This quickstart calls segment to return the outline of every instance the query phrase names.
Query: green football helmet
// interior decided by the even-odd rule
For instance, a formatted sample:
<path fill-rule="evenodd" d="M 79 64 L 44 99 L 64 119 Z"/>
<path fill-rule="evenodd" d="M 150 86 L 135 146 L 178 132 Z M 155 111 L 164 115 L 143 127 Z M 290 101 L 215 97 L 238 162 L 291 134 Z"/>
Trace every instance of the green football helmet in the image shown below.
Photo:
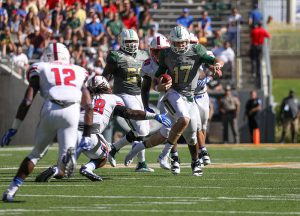
<path fill-rule="evenodd" d="M 171 30 L 169 35 L 169 39 L 171 43 L 170 45 L 172 50 L 176 53 L 181 54 L 187 52 L 189 48 L 190 38 L 190 36 L 188 30 L 182 26 L 176 26 Z"/>

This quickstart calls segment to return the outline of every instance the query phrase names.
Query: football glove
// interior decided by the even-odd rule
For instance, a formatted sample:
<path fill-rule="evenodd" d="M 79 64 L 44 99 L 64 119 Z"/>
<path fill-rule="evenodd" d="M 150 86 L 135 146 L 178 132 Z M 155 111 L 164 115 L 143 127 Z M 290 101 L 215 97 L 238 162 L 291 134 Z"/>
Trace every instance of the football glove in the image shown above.
<path fill-rule="evenodd" d="M 170 119 L 169 118 L 168 116 L 167 118 L 167 114 L 159 114 L 155 115 L 154 119 L 162 124 L 167 127 L 171 127 L 172 124 Z"/>
<path fill-rule="evenodd" d="M 12 128 L 8 130 L 3 136 L 1 142 L 1 147 L 4 147 L 5 145 L 9 145 L 10 142 L 12 138 L 17 132 L 17 131 L 16 129 L 12 129 Z"/>
<path fill-rule="evenodd" d="M 92 149 L 93 148 L 91 138 L 89 137 L 85 137 L 83 136 L 78 146 L 77 145 L 76 154 L 76 158 L 78 158 L 81 152 L 84 151 L 88 151 Z"/>

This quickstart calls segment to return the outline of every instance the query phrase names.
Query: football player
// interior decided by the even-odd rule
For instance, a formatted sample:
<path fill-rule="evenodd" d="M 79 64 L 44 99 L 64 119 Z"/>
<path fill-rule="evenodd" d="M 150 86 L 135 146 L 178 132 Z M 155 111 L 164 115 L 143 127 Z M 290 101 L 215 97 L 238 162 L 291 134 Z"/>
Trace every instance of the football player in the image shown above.
<path fill-rule="evenodd" d="M 109 144 L 102 135 L 103 132 L 111 120 L 112 116 L 119 116 L 128 119 L 141 120 L 154 119 L 168 127 L 170 127 L 170 119 L 163 114 L 162 115 L 143 111 L 141 110 L 133 110 L 125 106 L 123 100 L 118 96 L 113 94 L 109 84 L 103 76 L 95 76 L 88 81 L 88 88 L 93 98 L 93 102 L 94 118 L 91 133 L 91 138 L 92 142 L 91 145 L 78 145 L 77 150 L 77 158 L 82 151 L 90 160 L 90 161 L 81 167 L 79 173 L 93 181 L 102 181 L 102 178 L 92 171 L 105 165 L 107 158 L 109 148 Z M 58 175 L 54 175 L 56 166 L 52 166 L 40 174 L 36 179 L 37 182 L 42 182 L 49 181 L 52 177 L 57 178 L 61 178 L 64 176 Z M 82 111 L 80 117 L 78 136 L 78 144 L 81 139 L 84 125 L 84 111 Z"/>
<path fill-rule="evenodd" d="M 120 35 L 120 50 L 110 52 L 107 57 L 107 63 L 104 69 L 103 75 L 108 81 L 113 75 L 114 79 L 113 92 L 122 98 L 126 106 L 132 109 L 141 110 L 145 110 L 141 98 L 141 87 L 140 89 L 141 81 L 140 72 L 143 62 L 148 58 L 148 54 L 144 51 L 138 49 L 139 45 L 139 39 L 137 33 L 132 29 L 124 29 Z M 126 145 L 135 141 L 143 140 L 143 137 L 149 134 L 149 121 L 140 121 L 128 120 L 127 122 L 131 129 L 122 139 L 112 145 L 112 148 L 108 156 L 109 161 L 113 167 L 116 166 L 115 154 L 120 149 Z M 148 167 L 145 160 L 145 151 L 141 151 L 138 155 L 138 163 L 136 169 L 137 172 L 153 172 L 154 170 Z"/>
<path fill-rule="evenodd" d="M 202 170 L 200 166 L 200 161 L 198 157 L 197 134 L 198 128 L 202 127 L 198 124 L 201 124 L 200 117 L 194 101 L 194 92 L 197 86 L 199 76 L 198 71 L 199 67 L 204 63 L 211 65 L 215 73 L 219 72 L 223 65 L 222 61 L 206 54 L 206 50 L 201 44 L 190 44 L 190 35 L 186 28 L 179 26 L 175 26 L 170 33 L 170 47 L 161 52 L 159 60 L 159 68 L 155 75 L 157 79 L 164 73 L 168 73 L 172 78 L 172 85 L 164 97 L 163 101 L 168 111 L 173 117 L 176 123 L 173 125 L 169 134 L 166 146 L 171 150 L 172 147 L 177 144 L 178 139 L 182 134 L 188 144 L 192 160 L 191 166 L 193 176 L 202 176 Z M 195 116 L 198 118 L 191 118 L 191 116 Z M 173 162 L 178 158 L 174 157 Z"/>
<path fill-rule="evenodd" d="M 37 93 L 39 91 L 44 99 L 44 103 L 40 115 L 40 121 L 36 129 L 35 144 L 31 153 L 24 159 L 10 185 L 3 195 L 2 200 L 10 202 L 14 200 L 15 194 L 26 178 L 31 174 L 39 160 L 45 155 L 50 145 L 56 136 L 59 144 L 59 155 L 57 163 L 57 172 L 63 176 L 70 177 L 73 173 L 76 166 L 75 149 L 77 140 L 77 129 L 80 113 L 80 102 L 82 101 L 85 112 L 85 116 L 83 136 L 81 142 L 82 145 L 87 145 L 91 142 L 90 135 L 92 127 L 93 115 L 92 103 L 90 95 L 84 83 L 86 81 L 88 74 L 84 68 L 76 65 L 70 64 L 70 54 L 66 46 L 60 43 L 50 43 L 43 53 L 43 62 L 33 64 L 28 71 L 28 75 L 29 85 L 26 90 L 24 98 L 19 106 L 16 116 L 12 126 L 2 138 L 2 145 L 8 145 L 10 140 L 16 133 L 23 120 L 24 120 Z"/>

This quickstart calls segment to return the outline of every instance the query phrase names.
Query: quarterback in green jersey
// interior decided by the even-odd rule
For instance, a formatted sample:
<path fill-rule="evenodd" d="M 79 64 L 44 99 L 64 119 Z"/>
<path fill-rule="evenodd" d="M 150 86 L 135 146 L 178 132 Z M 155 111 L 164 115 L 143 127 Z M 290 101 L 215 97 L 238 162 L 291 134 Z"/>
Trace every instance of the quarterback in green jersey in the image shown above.
<path fill-rule="evenodd" d="M 103 76 L 109 80 L 113 76 L 114 80 L 113 93 L 121 97 L 128 108 L 139 110 L 145 110 L 141 98 L 141 93 L 140 82 L 141 84 L 140 70 L 144 61 L 149 57 L 147 52 L 138 49 L 139 45 L 139 39 L 137 33 L 131 29 L 124 29 L 120 35 L 120 49 L 116 51 L 111 51 L 107 57 L 107 63 L 104 69 Z M 112 145 L 112 149 L 107 157 L 112 166 L 116 166 L 115 154 L 120 149 L 126 145 L 135 141 L 139 141 L 149 134 L 150 125 L 148 121 L 144 121 L 126 120 L 131 129 L 122 139 Z M 149 168 L 148 167 L 145 161 L 145 151 L 142 151 L 137 155 L 138 159 L 138 164 L 136 168 L 136 172 L 153 172 L 153 169 Z"/>
<path fill-rule="evenodd" d="M 171 47 L 164 50 L 160 53 L 159 60 L 160 64 L 155 76 L 159 80 L 160 76 L 165 73 L 169 74 L 172 78 L 172 85 L 165 95 L 164 100 L 165 106 L 176 122 L 172 127 L 169 134 L 167 146 L 171 149 L 173 145 L 176 145 L 180 136 L 183 135 L 188 144 L 192 159 L 192 164 L 191 164 L 193 175 L 197 176 L 201 176 L 202 172 L 198 155 L 197 136 L 198 130 L 201 126 L 200 115 L 194 101 L 194 92 L 197 86 L 197 82 L 199 77 L 198 68 L 204 63 L 212 65 L 215 72 L 219 71 L 223 65 L 222 61 L 208 55 L 206 54 L 207 50 L 202 45 L 189 43 L 189 32 L 183 26 L 176 26 L 171 31 L 169 37 Z M 172 161 L 171 167 L 172 173 L 174 168 L 179 166 L 178 158 L 174 157 Z"/>

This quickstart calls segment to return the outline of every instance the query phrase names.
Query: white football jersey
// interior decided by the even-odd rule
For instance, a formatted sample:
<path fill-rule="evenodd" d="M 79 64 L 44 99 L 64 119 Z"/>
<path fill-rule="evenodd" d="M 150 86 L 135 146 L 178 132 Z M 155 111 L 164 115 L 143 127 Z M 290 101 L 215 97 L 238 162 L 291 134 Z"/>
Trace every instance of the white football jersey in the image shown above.
<path fill-rule="evenodd" d="M 202 94 L 206 92 L 207 92 L 207 84 L 208 82 L 200 86 L 198 85 L 195 90 L 194 93 L 196 95 Z M 201 70 L 202 72 L 203 70 L 203 66 L 201 65 L 198 71 L 199 71 L 199 75 Z M 203 79 L 202 79 L 203 81 L 205 80 Z"/>
<path fill-rule="evenodd" d="M 89 73 L 83 68 L 79 66 L 71 64 L 61 63 L 63 62 L 42 62 L 33 64 L 30 68 L 28 72 L 28 79 L 34 76 L 39 76 L 40 87 L 40 91 L 41 95 L 44 99 L 54 100 L 58 100 L 70 102 L 80 102 L 82 94 L 81 90 L 84 83 Z"/>
<path fill-rule="evenodd" d="M 156 71 L 157 71 L 159 66 L 152 58 L 148 58 L 150 59 L 145 60 L 141 69 L 141 77 L 146 76 L 147 76 L 151 77 L 152 81 L 154 79 Z M 158 102 L 159 105 L 162 99 L 165 94 L 164 92 L 160 92 Z"/>
<path fill-rule="evenodd" d="M 146 59 L 143 63 L 141 70 L 141 77 L 146 76 L 148 76 L 152 78 L 152 80 L 155 76 L 156 70 L 157 72 L 159 65 L 151 58 L 147 58 L 149 59 Z"/>
<path fill-rule="evenodd" d="M 93 124 L 100 128 L 97 128 L 99 133 L 102 133 L 110 122 L 114 109 L 117 105 L 124 106 L 124 104 L 123 100 L 119 96 L 112 94 L 103 94 L 101 95 L 97 95 L 93 97 L 93 108 L 94 110 L 93 115 Z M 82 110 L 80 116 L 80 123 L 78 124 L 83 125 L 84 123 L 84 110 Z"/>

